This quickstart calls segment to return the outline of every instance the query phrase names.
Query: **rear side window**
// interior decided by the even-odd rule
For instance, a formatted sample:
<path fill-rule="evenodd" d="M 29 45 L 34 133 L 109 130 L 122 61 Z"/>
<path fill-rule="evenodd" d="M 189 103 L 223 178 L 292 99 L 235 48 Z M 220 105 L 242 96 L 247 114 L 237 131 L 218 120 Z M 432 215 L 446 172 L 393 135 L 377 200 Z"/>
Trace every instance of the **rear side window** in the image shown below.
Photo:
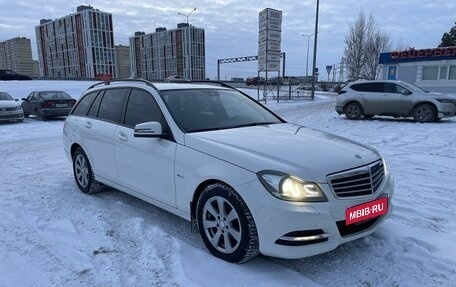
<path fill-rule="evenodd" d="M 86 116 L 91 105 L 94 99 L 98 92 L 94 92 L 84 96 L 77 104 L 75 108 L 73 109 L 72 114 L 72 115 L 81 116 Z"/>
<path fill-rule="evenodd" d="M 121 115 L 124 102 L 128 89 L 109 89 L 106 90 L 100 105 L 98 113 L 98 119 L 110 121 L 116 123 L 120 123 L 121 119 Z"/>
<path fill-rule="evenodd" d="M 350 87 L 352 89 L 356 91 L 369 92 L 384 92 L 384 83 L 363 83 L 359 84 L 355 84 Z"/>
<path fill-rule="evenodd" d="M 100 104 L 103 97 L 104 91 L 101 91 L 93 102 L 89 110 L 88 115 L 90 117 L 96 118 L 97 117 Z"/>

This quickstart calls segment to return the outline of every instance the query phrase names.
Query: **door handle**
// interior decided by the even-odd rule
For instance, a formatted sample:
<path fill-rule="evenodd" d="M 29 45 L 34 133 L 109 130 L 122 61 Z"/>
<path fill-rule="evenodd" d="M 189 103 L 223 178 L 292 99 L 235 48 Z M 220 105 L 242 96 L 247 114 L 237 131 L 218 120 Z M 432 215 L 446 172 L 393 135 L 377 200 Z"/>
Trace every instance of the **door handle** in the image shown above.
<path fill-rule="evenodd" d="M 85 125 L 85 127 L 90 129 L 91 127 L 92 129 L 92 123 L 90 121 L 86 121 L 84 125 Z"/>
<path fill-rule="evenodd" d="M 120 141 L 127 142 L 128 140 L 128 139 L 127 135 L 122 132 L 119 132 L 117 135 L 118 139 L 122 140 Z"/>

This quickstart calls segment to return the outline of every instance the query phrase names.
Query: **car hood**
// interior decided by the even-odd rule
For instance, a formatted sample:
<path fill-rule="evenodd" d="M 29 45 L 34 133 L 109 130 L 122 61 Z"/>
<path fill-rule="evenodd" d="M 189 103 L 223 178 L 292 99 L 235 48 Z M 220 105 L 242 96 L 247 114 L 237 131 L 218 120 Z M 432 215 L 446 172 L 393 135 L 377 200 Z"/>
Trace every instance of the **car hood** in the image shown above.
<path fill-rule="evenodd" d="M 20 103 L 16 101 L 12 100 L 0 100 L 0 108 L 10 108 L 20 106 Z"/>
<path fill-rule="evenodd" d="M 433 92 L 429 92 L 424 95 L 429 96 L 431 96 L 436 99 L 444 99 L 455 100 L 456 102 L 456 95 L 454 94 L 445 93 Z"/>
<path fill-rule="evenodd" d="M 193 133 L 185 134 L 185 146 L 197 150 L 256 173 L 263 170 L 273 170 L 295 175 L 305 180 L 322 183 L 326 182 L 326 176 L 329 174 L 365 165 L 381 158 L 377 151 L 369 147 L 338 136 L 313 129 L 288 123 L 278 124 Z"/>

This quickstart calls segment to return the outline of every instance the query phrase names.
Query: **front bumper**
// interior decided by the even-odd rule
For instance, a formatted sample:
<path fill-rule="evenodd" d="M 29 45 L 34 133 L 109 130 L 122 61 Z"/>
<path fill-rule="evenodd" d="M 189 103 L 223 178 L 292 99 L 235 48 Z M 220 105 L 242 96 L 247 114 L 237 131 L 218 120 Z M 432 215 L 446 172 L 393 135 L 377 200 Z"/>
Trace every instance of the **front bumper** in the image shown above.
<path fill-rule="evenodd" d="M 269 194 L 258 180 L 235 188 L 242 194 L 254 218 L 258 232 L 260 252 L 264 255 L 288 259 L 296 259 L 316 255 L 330 251 L 347 242 L 355 240 L 373 233 L 384 220 L 391 215 L 393 207 L 391 201 L 394 188 L 394 178 L 388 174 L 385 178 L 381 186 L 375 194 L 356 198 L 336 199 L 328 186 L 324 184 L 320 185 L 328 198 L 328 202 L 306 203 L 289 202 L 280 200 Z M 357 224 L 345 226 L 345 209 L 374 200 L 381 197 L 388 197 L 388 212 L 383 216 Z M 302 241 L 297 244 L 290 243 L 290 235 L 306 240 L 304 245 Z"/>
<path fill-rule="evenodd" d="M 440 105 L 438 107 L 438 118 L 445 118 L 452 117 L 456 116 L 456 104 L 450 103 L 440 103 Z"/>
<path fill-rule="evenodd" d="M 17 110 L 13 111 L 0 111 L 0 121 L 5 121 L 18 120 L 22 120 L 24 119 L 24 115 L 22 111 L 23 110 Z"/>

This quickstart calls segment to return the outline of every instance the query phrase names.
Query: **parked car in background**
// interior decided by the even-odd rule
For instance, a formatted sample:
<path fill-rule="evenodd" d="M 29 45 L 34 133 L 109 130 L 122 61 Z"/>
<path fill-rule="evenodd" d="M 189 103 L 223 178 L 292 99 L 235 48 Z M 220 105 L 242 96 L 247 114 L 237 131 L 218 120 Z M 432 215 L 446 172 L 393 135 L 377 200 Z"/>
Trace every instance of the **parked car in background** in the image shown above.
<path fill-rule="evenodd" d="M 260 254 L 284 258 L 300 258 L 327 252 L 344 243 L 372 234 L 391 213 L 394 182 L 381 155 L 374 149 L 347 139 L 310 128 L 286 122 L 246 94 L 224 83 L 185 83 L 181 84 L 157 83 L 138 81 L 119 81 L 96 84 L 88 88 L 65 121 L 63 128 L 63 142 L 65 154 L 72 163 L 75 183 L 83 193 L 99 192 L 106 185 L 130 194 L 160 207 L 189 221 L 193 230 L 198 231 L 208 250 L 217 257 L 230 262 L 242 263 Z"/>
<path fill-rule="evenodd" d="M 345 114 L 348 119 L 355 120 L 362 117 L 366 118 L 370 118 L 377 115 L 400 117 L 411 117 L 418 122 L 428 122 L 437 121 L 443 118 L 456 116 L 456 95 L 428 92 L 415 85 L 403 81 L 383 80 L 377 80 L 375 81 L 358 81 L 349 83 L 340 90 L 337 97 L 337 103 L 335 108 L 338 114 Z"/>
<path fill-rule="evenodd" d="M 265 78 L 261 77 L 247 77 L 245 81 L 246 85 L 264 85 L 266 81 L 265 82 Z"/>
<path fill-rule="evenodd" d="M 30 115 L 34 115 L 38 118 L 42 120 L 52 117 L 67 116 L 77 101 L 74 99 L 64 91 L 34 91 L 29 94 L 27 98 L 22 98 L 22 107 L 24 112 L 24 116 L 27 117 Z"/>
<path fill-rule="evenodd" d="M 23 121 L 24 117 L 23 110 L 20 103 L 18 103 L 18 99 L 14 99 L 6 92 L 1 92 L 0 90 L 0 121 Z"/>
<path fill-rule="evenodd" d="M 284 81 L 282 77 L 272 77 L 267 80 L 267 81 L 269 85 L 283 85 L 284 83 Z"/>
<path fill-rule="evenodd" d="M 165 79 L 165 82 L 188 82 L 188 80 L 183 77 L 179 75 L 172 75 L 174 76 L 170 76 Z"/>
<path fill-rule="evenodd" d="M 6 69 L 1 69 L 0 72 L 0 80 L 32 80 L 30 76 L 24 75 L 19 74 L 12 70 Z"/>

